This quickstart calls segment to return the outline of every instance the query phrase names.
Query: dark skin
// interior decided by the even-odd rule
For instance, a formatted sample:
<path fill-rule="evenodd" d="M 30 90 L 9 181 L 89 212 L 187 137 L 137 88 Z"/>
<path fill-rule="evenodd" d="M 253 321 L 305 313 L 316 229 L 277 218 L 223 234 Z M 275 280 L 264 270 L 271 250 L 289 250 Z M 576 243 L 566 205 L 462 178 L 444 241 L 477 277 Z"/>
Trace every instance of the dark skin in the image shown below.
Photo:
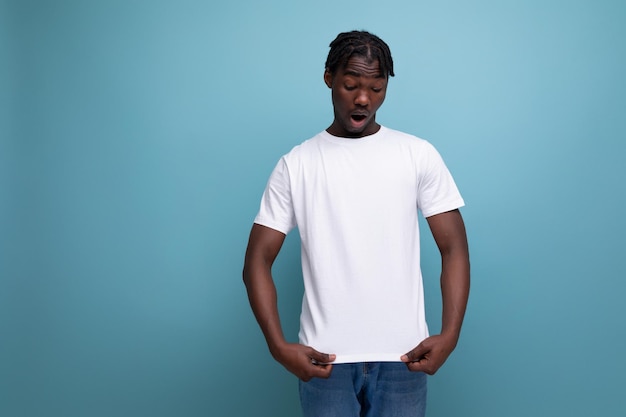
<path fill-rule="evenodd" d="M 380 129 L 380 125 L 376 122 L 376 112 L 385 100 L 388 78 L 380 72 L 378 61 L 372 61 L 360 56 L 354 56 L 348 60 L 347 64 L 334 75 L 327 69 L 324 74 L 324 82 L 331 90 L 334 112 L 334 120 L 327 130 L 331 135 L 347 138 L 358 138 L 374 134 Z"/>
<path fill-rule="evenodd" d="M 312 377 L 328 378 L 332 370 L 331 362 L 335 360 L 335 355 L 326 354 L 317 351 L 313 348 L 296 343 L 290 343 L 285 340 L 280 322 L 277 305 L 277 297 L 276 290 L 271 273 L 271 267 L 283 244 L 285 238 L 285 234 L 261 225 L 253 224 L 245 257 L 243 276 L 252 309 L 264 335 L 272 356 L 287 369 L 303 381 L 309 381 Z"/>
<path fill-rule="evenodd" d="M 422 341 L 418 346 L 400 358 L 405 363 L 410 371 L 421 371 L 433 376 L 444 363 L 457 345 L 469 295 L 470 277 L 469 251 L 464 223 L 459 210 L 454 210 L 426 218 L 430 229 L 441 255 L 442 265 L 440 280 L 443 304 L 442 319 L 442 328 L 440 334 L 431 336 Z"/>
<path fill-rule="evenodd" d="M 288 370 L 305 382 L 313 378 L 326 378 L 330 376 L 335 355 L 317 351 L 312 347 L 286 341 L 283 334 L 277 307 L 277 295 L 271 271 L 274 262 L 284 242 L 285 234 L 255 223 L 251 231 L 245 258 L 243 277 L 252 309 L 264 335 L 272 356 Z M 460 333 L 469 293 L 470 273 L 468 246 L 463 220 L 458 209 L 428 217 L 427 221 L 442 258 L 441 284 L 443 303 L 442 328 L 440 334 L 428 337 L 400 358 L 411 371 L 421 371 L 432 375 L 441 367 L 456 346 Z M 380 73 L 379 63 L 356 55 L 350 59 L 344 68 L 333 74 L 328 71 L 324 72 L 324 81 L 331 90 L 335 117 L 327 131 L 335 136 L 357 139 L 377 132 L 380 128 L 375 119 L 377 111 L 384 101 L 386 93 L 387 77 Z"/>

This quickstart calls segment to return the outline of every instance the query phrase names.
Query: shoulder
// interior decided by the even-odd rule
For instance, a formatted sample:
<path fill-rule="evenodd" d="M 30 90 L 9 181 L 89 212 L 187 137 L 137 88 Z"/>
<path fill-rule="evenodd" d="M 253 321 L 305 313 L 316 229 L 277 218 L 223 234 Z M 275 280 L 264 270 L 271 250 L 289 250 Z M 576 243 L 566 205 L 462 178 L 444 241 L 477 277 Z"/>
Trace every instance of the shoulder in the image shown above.
<path fill-rule="evenodd" d="M 412 134 L 389 128 L 383 127 L 385 130 L 385 141 L 394 142 L 398 144 L 409 148 L 411 152 L 416 152 L 417 155 L 428 156 L 438 153 L 432 143 L 427 140 Z"/>
<path fill-rule="evenodd" d="M 393 129 L 383 126 L 384 131 L 386 140 L 399 141 L 397 142 L 405 143 L 412 146 L 421 147 L 432 147 L 429 141 L 413 134 Z"/>
<path fill-rule="evenodd" d="M 322 134 L 324 133 L 320 133 L 295 146 L 287 153 L 281 158 L 286 162 L 295 162 L 304 158 L 311 157 L 309 156 L 313 154 L 323 145 Z"/>

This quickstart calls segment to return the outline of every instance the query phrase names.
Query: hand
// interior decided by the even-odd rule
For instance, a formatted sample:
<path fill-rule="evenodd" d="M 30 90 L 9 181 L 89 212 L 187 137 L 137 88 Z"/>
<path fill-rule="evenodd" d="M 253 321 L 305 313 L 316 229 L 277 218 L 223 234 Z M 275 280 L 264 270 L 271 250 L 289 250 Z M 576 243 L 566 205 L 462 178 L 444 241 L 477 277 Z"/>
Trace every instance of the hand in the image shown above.
<path fill-rule="evenodd" d="M 415 348 L 401 357 L 401 360 L 406 363 L 408 370 L 416 372 L 424 372 L 430 375 L 434 375 L 444 363 L 455 347 L 458 339 L 454 337 L 448 337 L 441 335 L 436 335 L 425 339 Z"/>
<path fill-rule="evenodd" d="M 314 377 L 327 379 L 330 375 L 332 370 L 332 363 L 336 356 L 332 354 L 321 353 L 310 347 L 294 343 L 288 343 L 275 350 L 277 351 L 272 353 L 275 359 L 285 367 L 289 371 L 305 382 Z"/>

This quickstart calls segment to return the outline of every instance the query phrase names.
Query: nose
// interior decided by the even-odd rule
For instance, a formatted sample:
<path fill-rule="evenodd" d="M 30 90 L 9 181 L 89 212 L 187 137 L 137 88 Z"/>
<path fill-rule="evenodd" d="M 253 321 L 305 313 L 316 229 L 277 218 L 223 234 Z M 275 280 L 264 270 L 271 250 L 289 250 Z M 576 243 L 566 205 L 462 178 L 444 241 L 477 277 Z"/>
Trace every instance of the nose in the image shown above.
<path fill-rule="evenodd" d="M 369 96 L 365 90 L 358 90 L 355 99 L 354 103 L 360 106 L 366 106 L 369 104 L 370 100 L 369 101 Z"/>

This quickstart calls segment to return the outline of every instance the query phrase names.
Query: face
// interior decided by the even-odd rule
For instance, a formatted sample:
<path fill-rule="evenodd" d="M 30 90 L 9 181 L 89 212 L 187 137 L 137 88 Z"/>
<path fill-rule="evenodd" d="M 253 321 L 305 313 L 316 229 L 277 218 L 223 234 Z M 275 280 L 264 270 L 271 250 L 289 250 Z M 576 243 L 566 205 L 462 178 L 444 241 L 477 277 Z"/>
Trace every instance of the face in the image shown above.
<path fill-rule="evenodd" d="M 341 137 L 358 138 L 376 133 L 381 126 L 375 122 L 376 112 L 385 99 L 388 78 L 381 73 L 378 60 L 372 61 L 360 56 L 352 56 L 343 68 L 338 69 L 334 75 L 327 71 L 323 74 L 325 82 L 332 91 L 332 98 L 334 110 L 334 121 L 327 130 L 332 135 Z"/>

